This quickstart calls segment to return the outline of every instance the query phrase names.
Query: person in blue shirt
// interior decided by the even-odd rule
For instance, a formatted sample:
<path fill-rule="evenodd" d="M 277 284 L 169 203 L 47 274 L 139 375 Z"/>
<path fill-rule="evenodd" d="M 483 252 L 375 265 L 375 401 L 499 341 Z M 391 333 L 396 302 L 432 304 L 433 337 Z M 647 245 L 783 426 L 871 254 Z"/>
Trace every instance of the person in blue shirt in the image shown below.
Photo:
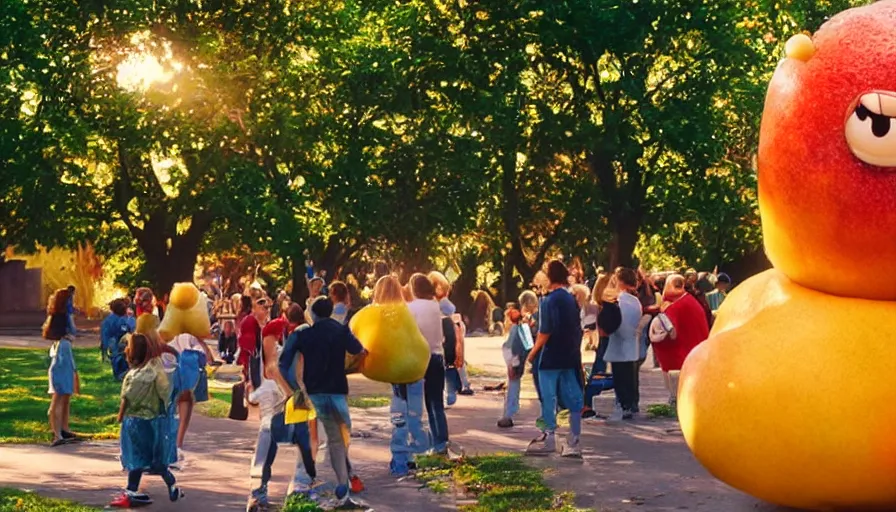
<path fill-rule="evenodd" d="M 345 362 L 346 354 L 365 356 L 367 352 L 348 328 L 332 318 L 333 304 L 328 298 L 322 298 L 312 304 L 313 326 L 293 334 L 280 357 L 280 365 L 288 368 L 295 357 L 299 354 L 298 366 L 302 368 L 302 378 L 306 390 L 327 435 L 330 460 L 337 478 L 336 496 L 339 506 L 346 506 L 351 502 L 350 491 L 350 477 L 347 461 L 348 441 L 350 437 L 351 423 L 347 400 L 348 384 L 345 372 Z"/>
<path fill-rule="evenodd" d="M 123 378 L 128 369 L 127 361 L 122 350 L 119 349 L 121 338 L 125 335 L 133 332 L 135 328 L 127 315 L 127 307 L 124 299 L 116 299 L 111 302 L 110 307 L 111 312 L 102 322 L 100 330 L 101 334 L 100 347 L 103 359 L 107 358 L 112 365 L 113 373 L 117 379 Z"/>
<path fill-rule="evenodd" d="M 532 441 L 527 449 L 527 454 L 544 455 L 554 453 L 556 449 L 555 432 L 557 426 L 556 413 L 559 399 L 571 411 L 577 412 L 583 409 L 582 366 L 580 346 L 583 334 L 581 329 L 579 309 L 573 295 L 567 290 L 569 271 L 561 261 L 555 260 L 549 263 L 546 273 L 549 281 L 548 292 L 540 307 L 539 329 L 535 343 L 527 358 L 530 364 L 540 358 L 538 365 L 538 384 L 542 399 L 542 416 L 544 427 L 540 436 Z M 562 448 L 561 457 L 581 457 L 580 441 L 581 427 L 581 418 L 578 413 L 570 414 L 570 434 Z"/>

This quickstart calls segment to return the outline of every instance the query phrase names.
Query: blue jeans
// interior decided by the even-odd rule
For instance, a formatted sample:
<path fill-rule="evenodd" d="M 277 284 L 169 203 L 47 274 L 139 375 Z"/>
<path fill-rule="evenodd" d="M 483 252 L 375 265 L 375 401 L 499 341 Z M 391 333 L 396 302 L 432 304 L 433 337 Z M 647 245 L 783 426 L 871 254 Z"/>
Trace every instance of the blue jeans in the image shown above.
<path fill-rule="evenodd" d="M 457 392 L 462 389 L 460 376 L 458 368 L 451 367 L 445 369 L 445 376 L 447 396 L 447 405 L 451 406 L 455 404 L 457 399 Z"/>
<path fill-rule="evenodd" d="M 457 370 L 460 383 L 462 389 L 470 389 L 471 385 L 467 376 L 466 364 Z"/>
<path fill-rule="evenodd" d="M 542 417 L 545 423 L 545 431 L 550 432 L 556 431 L 556 413 L 558 399 L 561 399 L 570 411 L 570 430 L 573 436 L 578 436 L 581 432 L 581 417 L 580 412 L 583 406 L 583 394 L 578 371 L 574 369 L 552 370 L 540 369 L 538 373 L 542 397 Z"/>
<path fill-rule="evenodd" d="M 292 485 L 294 489 L 304 490 L 309 489 L 316 474 L 315 463 L 311 455 L 310 438 L 308 423 L 293 424 L 289 425 L 285 424 L 285 414 L 281 412 L 273 416 L 270 429 L 263 426 L 259 430 L 253 466 L 262 466 L 261 486 L 266 487 L 271 478 L 272 466 L 278 453 L 278 443 L 294 444 L 298 447 L 299 455 L 295 468 Z"/>
<path fill-rule="evenodd" d="M 438 354 L 432 354 L 424 379 L 424 391 L 425 405 L 433 440 L 433 449 L 437 452 L 444 452 L 447 448 L 447 444 L 449 437 L 444 401 L 445 374 L 444 357 Z"/>
<path fill-rule="evenodd" d="M 604 358 L 609 342 L 609 337 L 600 337 L 598 346 L 596 351 L 594 363 L 592 367 L 592 374 L 601 373 L 607 373 L 607 363 Z"/>
<path fill-rule="evenodd" d="M 422 380 L 411 384 L 393 385 L 393 393 L 390 408 L 391 421 L 393 426 L 390 448 L 392 455 L 390 469 L 393 474 L 402 476 L 408 474 L 408 463 L 413 453 L 422 453 L 429 449 L 429 436 L 424 429 L 423 422 L 424 394 L 424 385 Z"/>
<path fill-rule="evenodd" d="M 347 453 L 350 440 L 351 426 L 351 420 L 346 395 L 332 394 L 310 394 L 309 397 L 313 404 L 318 417 L 322 424 L 327 437 L 328 451 L 337 480 L 337 495 L 339 495 L 338 487 L 349 485 L 349 474 L 347 462 Z"/>
<path fill-rule="evenodd" d="M 543 398 L 540 386 L 539 377 L 539 368 L 543 351 L 537 354 L 532 366 L 532 370 L 533 380 L 539 402 L 543 403 Z"/>
<path fill-rule="evenodd" d="M 520 405 L 521 378 L 517 378 L 513 379 L 508 379 L 507 384 L 504 401 L 504 414 L 503 418 L 511 419 L 519 411 Z"/>

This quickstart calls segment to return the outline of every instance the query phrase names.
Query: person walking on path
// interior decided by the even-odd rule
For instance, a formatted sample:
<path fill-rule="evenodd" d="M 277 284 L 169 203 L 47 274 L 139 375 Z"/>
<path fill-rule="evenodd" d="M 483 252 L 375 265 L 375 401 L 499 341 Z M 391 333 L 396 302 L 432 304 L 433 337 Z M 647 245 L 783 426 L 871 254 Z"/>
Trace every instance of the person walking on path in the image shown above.
<path fill-rule="evenodd" d="M 426 408 L 433 440 L 433 450 L 440 454 L 447 454 L 448 448 L 449 434 L 444 402 L 445 382 L 444 335 L 441 309 L 435 299 L 435 291 L 431 281 L 424 274 L 413 274 L 409 282 L 413 300 L 407 305 L 419 329 L 430 346 L 431 358 L 424 377 L 424 395 Z"/>
<path fill-rule="evenodd" d="M 540 356 L 538 367 L 539 384 L 542 397 L 542 416 L 544 427 L 540 436 L 530 442 L 526 454 L 545 455 L 556 452 L 555 432 L 557 427 L 556 418 L 558 398 L 573 412 L 581 411 L 583 406 L 583 391 L 581 379 L 582 368 L 580 347 L 582 338 L 579 311 L 574 297 L 567 291 L 569 272 L 562 262 L 554 259 L 548 266 L 549 291 L 540 308 L 539 332 L 534 346 L 528 357 L 528 362 L 532 363 Z M 570 433 L 560 453 L 564 457 L 581 457 L 580 441 L 581 427 L 581 414 L 572 413 L 570 417 Z"/>
<path fill-rule="evenodd" d="M 120 457 L 122 466 L 128 473 L 127 489 L 111 503 L 111 507 L 122 508 L 151 504 L 152 500 L 145 494 L 138 492 L 143 473 L 150 471 L 161 476 L 168 488 L 169 500 L 178 501 L 184 495 L 176 485 L 176 479 L 168 467 L 173 461 L 171 456 L 174 442 L 168 414 L 172 397 L 172 384 L 159 359 L 155 357 L 153 343 L 145 334 L 134 334 L 129 337 L 126 353 L 130 369 L 123 380 L 118 420 L 121 425 L 120 442 Z"/>
<path fill-rule="evenodd" d="M 616 273 L 618 292 L 617 302 L 621 315 L 620 326 L 610 335 L 604 359 L 611 364 L 616 398 L 615 410 L 607 421 L 619 421 L 632 418 L 638 395 L 638 382 L 636 374 L 640 355 L 638 328 L 642 315 L 641 303 L 634 294 L 637 287 L 637 276 L 633 270 L 624 267 Z"/>
<path fill-rule="evenodd" d="M 409 384 L 393 384 L 390 406 L 390 413 L 392 426 L 390 472 L 393 477 L 401 478 L 407 476 L 410 469 L 415 468 L 414 455 L 424 453 L 429 447 L 429 436 L 423 425 L 424 395 L 424 384 L 422 379 Z M 373 292 L 373 303 L 378 305 L 395 304 L 405 304 L 402 287 L 397 278 L 391 275 L 382 276 L 376 283 Z"/>
<path fill-rule="evenodd" d="M 311 441 L 308 422 L 286 424 L 286 401 L 291 399 L 295 390 L 300 389 L 295 366 L 291 364 L 284 364 L 280 357 L 280 343 L 286 333 L 290 335 L 288 346 L 304 322 L 304 312 L 298 304 L 292 304 L 282 317 L 272 320 L 263 328 L 262 357 L 264 365 L 261 385 L 253 391 L 251 399 L 259 403 L 261 410 L 261 422 L 250 476 L 253 480 L 252 489 L 247 508 L 250 512 L 268 507 L 268 485 L 272 476 L 272 466 L 278 454 L 278 442 L 297 445 L 299 454 L 288 493 L 301 493 L 310 497 L 317 474 L 311 447 Z M 257 486 L 255 479 L 260 479 Z"/>
<path fill-rule="evenodd" d="M 297 351 L 301 356 L 298 364 L 302 369 L 303 381 L 310 399 L 327 435 L 330 460 L 337 478 L 336 495 L 339 507 L 351 506 L 355 504 L 350 495 L 350 479 L 347 458 L 351 429 L 351 419 L 347 403 L 348 383 L 345 373 L 345 362 L 346 354 L 365 356 L 367 352 L 347 327 L 332 319 L 333 304 L 327 297 L 315 301 L 312 306 L 312 315 L 314 322 L 311 328 L 298 332 L 293 343 L 287 345 L 280 360 L 291 361 Z"/>

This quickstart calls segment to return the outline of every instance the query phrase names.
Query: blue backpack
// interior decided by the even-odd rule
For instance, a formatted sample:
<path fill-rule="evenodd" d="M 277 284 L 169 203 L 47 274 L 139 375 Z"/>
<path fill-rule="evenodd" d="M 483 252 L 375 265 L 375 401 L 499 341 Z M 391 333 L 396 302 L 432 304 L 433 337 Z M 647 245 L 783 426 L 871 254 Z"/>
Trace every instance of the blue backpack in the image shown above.
<path fill-rule="evenodd" d="M 114 376 L 117 380 L 121 381 L 129 369 L 125 354 L 125 349 L 127 345 L 127 340 L 126 336 L 133 331 L 131 324 L 126 317 L 119 317 L 112 315 L 103 322 L 101 329 L 101 350 L 102 358 L 110 362 Z"/>

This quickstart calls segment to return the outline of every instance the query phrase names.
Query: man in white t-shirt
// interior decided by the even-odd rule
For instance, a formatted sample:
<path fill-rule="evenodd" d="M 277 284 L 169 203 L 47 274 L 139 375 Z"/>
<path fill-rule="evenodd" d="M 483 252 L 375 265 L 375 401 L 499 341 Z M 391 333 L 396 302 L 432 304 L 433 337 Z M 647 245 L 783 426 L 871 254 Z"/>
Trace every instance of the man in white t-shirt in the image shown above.
<path fill-rule="evenodd" d="M 441 309 L 435 299 L 435 290 L 431 281 L 424 274 L 413 274 L 409 283 L 414 300 L 407 305 L 415 320 L 417 325 L 430 347 L 431 357 L 424 379 L 424 403 L 429 420 L 433 441 L 433 449 L 438 453 L 447 454 L 449 438 L 447 420 L 445 413 L 444 393 L 445 383 L 444 338 Z"/>

